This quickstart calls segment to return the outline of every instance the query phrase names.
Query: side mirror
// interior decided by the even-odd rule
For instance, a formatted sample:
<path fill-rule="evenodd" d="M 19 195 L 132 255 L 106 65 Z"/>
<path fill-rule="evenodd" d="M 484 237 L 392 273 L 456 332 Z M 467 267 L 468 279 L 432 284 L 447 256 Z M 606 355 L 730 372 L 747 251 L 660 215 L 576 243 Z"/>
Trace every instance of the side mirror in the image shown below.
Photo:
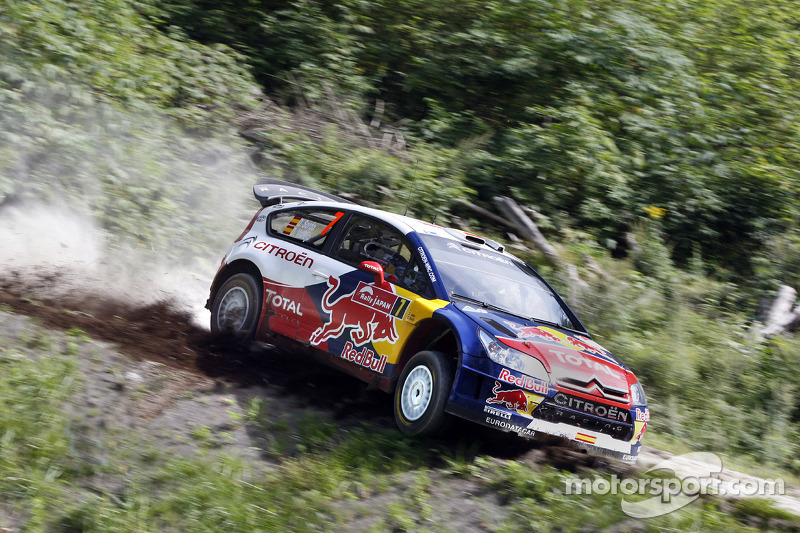
<path fill-rule="evenodd" d="M 359 264 L 359 269 L 366 272 L 374 274 L 375 278 L 374 284 L 384 290 L 391 291 L 391 284 L 385 280 L 384 274 L 384 270 L 381 264 L 375 261 L 364 261 Z"/>

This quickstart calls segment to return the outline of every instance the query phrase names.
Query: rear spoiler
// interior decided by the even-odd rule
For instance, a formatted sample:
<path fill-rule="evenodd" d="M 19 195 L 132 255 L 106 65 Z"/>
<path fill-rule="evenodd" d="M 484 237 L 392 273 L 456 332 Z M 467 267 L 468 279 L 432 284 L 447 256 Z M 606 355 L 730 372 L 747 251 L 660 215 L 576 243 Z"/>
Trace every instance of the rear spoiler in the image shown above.
<path fill-rule="evenodd" d="M 253 188 L 255 198 L 261 203 L 262 207 L 283 203 L 284 200 L 307 201 L 313 201 L 324 200 L 350 204 L 354 203 L 340 197 L 319 191 L 312 188 L 297 184 L 276 179 L 264 177 L 260 179 Z"/>

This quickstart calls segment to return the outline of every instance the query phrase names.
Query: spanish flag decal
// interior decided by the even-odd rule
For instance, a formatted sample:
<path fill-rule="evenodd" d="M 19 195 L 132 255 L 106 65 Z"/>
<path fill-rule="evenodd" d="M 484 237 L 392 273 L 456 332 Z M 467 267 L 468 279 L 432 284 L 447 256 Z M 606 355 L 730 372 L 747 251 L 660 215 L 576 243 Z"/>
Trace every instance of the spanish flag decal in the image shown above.
<path fill-rule="evenodd" d="M 596 440 L 596 438 L 597 437 L 588 435 L 581 433 L 577 433 L 576 438 L 576 440 L 587 443 L 591 444 L 595 444 Z"/>
<path fill-rule="evenodd" d="M 302 220 L 300 216 L 295 216 L 289 223 L 285 229 L 284 228 L 283 234 L 290 235 L 293 231 L 296 225 Z"/>

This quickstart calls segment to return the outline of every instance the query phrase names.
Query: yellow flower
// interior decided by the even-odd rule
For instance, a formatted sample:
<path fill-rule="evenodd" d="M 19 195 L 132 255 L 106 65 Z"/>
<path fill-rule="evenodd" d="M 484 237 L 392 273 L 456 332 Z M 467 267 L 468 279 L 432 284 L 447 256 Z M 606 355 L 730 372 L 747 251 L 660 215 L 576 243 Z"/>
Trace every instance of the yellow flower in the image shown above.
<path fill-rule="evenodd" d="M 648 214 L 648 216 L 654 219 L 659 219 L 663 217 L 667 213 L 667 209 L 654 206 L 644 207 L 644 211 Z"/>

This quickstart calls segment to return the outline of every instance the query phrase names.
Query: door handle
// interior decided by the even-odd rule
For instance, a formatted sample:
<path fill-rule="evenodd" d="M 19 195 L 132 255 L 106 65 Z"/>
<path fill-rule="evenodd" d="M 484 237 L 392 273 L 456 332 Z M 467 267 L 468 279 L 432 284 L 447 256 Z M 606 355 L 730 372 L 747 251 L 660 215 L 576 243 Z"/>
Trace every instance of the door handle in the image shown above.
<path fill-rule="evenodd" d="M 312 271 L 312 275 L 316 277 L 324 279 L 328 279 L 329 277 L 329 275 L 324 273 L 320 271 Z"/>

